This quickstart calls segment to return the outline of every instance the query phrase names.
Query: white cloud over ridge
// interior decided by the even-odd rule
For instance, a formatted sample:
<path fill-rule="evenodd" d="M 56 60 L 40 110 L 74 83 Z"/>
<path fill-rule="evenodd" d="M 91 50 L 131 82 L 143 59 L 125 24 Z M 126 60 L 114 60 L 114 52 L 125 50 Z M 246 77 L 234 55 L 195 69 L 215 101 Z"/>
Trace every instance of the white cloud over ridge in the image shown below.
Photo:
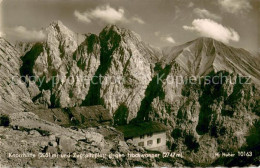
<path fill-rule="evenodd" d="M 160 37 L 160 40 L 168 43 L 175 44 L 176 42 L 172 36 L 170 35 L 162 35 L 160 31 L 156 31 L 158 32 L 154 32 L 154 34 L 156 37 Z"/>
<path fill-rule="evenodd" d="M 13 28 L 8 31 L 8 35 L 12 36 L 21 41 L 43 41 L 46 37 L 46 33 L 45 35 L 44 31 L 40 30 L 39 31 L 35 30 L 28 30 L 26 27 L 22 26 L 18 26 Z"/>
<path fill-rule="evenodd" d="M 221 20 L 222 18 L 222 17 L 216 14 L 212 13 L 209 11 L 205 9 L 197 8 L 196 8 L 192 11 L 199 17 L 205 19 L 207 18 L 215 20 Z"/>
<path fill-rule="evenodd" d="M 114 24 L 118 22 L 128 23 L 129 22 L 135 22 L 140 24 L 144 24 L 145 22 L 140 18 L 136 16 L 129 19 L 125 16 L 125 10 L 122 8 L 116 9 L 112 7 L 109 5 L 105 5 L 103 6 L 99 6 L 94 9 L 83 12 L 80 12 L 76 10 L 74 12 L 74 16 L 80 21 L 84 23 L 90 23 L 94 21 L 94 20 L 98 20 L 109 24 Z"/>
<path fill-rule="evenodd" d="M 92 22 L 91 21 L 87 16 L 86 17 L 84 13 L 80 13 L 80 12 L 76 10 L 75 12 L 74 10 L 74 15 L 79 21 L 88 23 Z"/>
<path fill-rule="evenodd" d="M 235 41 L 235 42 L 239 41 L 240 37 L 239 35 L 234 29 L 226 27 L 221 24 L 209 19 L 196 19 L 192 21 L 192 26 L 183 26 L 184 30 L 185 30 L 198 33 L 200 36 L 209 37 L 225 43 L 229 43 L 231 41 Z"/>
<path fill-rule="evenodd" d="M 168 42 L 173 44 L 176 43 L 174 39 L 170 36 L 166 37 L 165 36 L 165 40 Z"/>
<path fill-rule="evenodd" d="M 74 13 L 74 15 L 78 20 L 83 22 L 88 23 L 92 22 L 92 20 L 97 19 L 98 19 L 107 23 L 113 24 L 120 21 L 125 21 L 126 19 L 124 15 L 125 15 L 125 12 L 123 8 L 120 8 L 117 10 L 111 7 L 109 6 L 111 5 L 106 5 L 104 6 L 96 7 L 95 9 L 81 13 L 80 12 L 76 10 Z"/>
<path fill-rule="evenodd" d="M 249 11 L 253 8 L 252 7 L 249 0 L 218 0 L 219 5 L 221 6 L 223 10 L 229 13 L 235 14 L 244 13 Z"/>
<path fill-rule="evenodd" d="M 145 22 L 140 18 L 136 16 L 134 17 L 132 17 L 132 19 L 133 21 L 138 23 L 141 24 L 145 24 Z"/>
<path fill-rule="evenodd" d="M 92 22 L 92 20 L 97 19 L 108 23 L 113 24 L 119 21 L 123 21 L 127 19 L 124 16 L 124 9 L 120 8 L 117 10 L 113 8 L 108 5 L 105 6 L 103 6 L 95 8 L 94 10 L 88 11 L 81 13 L 76 10 L 74 13 L 74 14 L 77 18 L 80 21 L 88 23 Z"/>

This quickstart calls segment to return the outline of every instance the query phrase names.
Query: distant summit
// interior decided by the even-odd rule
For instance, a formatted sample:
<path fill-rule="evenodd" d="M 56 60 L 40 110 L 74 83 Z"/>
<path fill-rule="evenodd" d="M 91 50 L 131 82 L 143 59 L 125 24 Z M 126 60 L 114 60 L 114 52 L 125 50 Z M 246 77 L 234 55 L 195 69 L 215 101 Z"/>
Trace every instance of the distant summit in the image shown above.
<path fill-rule="evenodd" d="M 244 49 L 232 47 L 211 38 L 202 37 L 186 43 L 182 45 L 173 47 L 172 48 L 168 48 L 163 51 L 164 56 L 161 61 L 165 64 L 167 64 L 175 60 L 188 74 L 198 76 L 206 75 L 213 70 L 215 72 L 223 70 L 230 72 L 235 72 L 247 76 L 251 76 L 255 82 L 260 84 L 260 69 L 255 60 L 253 55 Z"/>

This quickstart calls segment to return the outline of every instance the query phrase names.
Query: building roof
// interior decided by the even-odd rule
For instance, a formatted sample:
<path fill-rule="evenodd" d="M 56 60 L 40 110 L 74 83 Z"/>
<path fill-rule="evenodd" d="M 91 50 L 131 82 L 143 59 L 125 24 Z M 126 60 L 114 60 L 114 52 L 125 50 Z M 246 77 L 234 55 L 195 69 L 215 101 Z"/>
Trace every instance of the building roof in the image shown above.
<path fill-rule="evenodd" d="M 138 123 L 121 126 L 118 126 L 117 129 L 123 133 L 125 138 L 127 139 L 131 138 L 145 135 L 153 133 L 164 132 L 168 129 L 166 126 L 160 123 L 154 122 L 145 122 L 141 123 Z"/>
<path fill-rule="evenodd" d="M 112 120 L 112 118 L 108 110 L 104 108 L 104 107 L 100 105 L 95 105 L 97 106 L 85 106 L 77 107 L 63 108 L 43 109 L 35 110 L 34 113 L 38 115 L 40 118 L 57 124 L 63 126 L 83 125 L 84 126 L 89 127 L 109 124 Z"/>

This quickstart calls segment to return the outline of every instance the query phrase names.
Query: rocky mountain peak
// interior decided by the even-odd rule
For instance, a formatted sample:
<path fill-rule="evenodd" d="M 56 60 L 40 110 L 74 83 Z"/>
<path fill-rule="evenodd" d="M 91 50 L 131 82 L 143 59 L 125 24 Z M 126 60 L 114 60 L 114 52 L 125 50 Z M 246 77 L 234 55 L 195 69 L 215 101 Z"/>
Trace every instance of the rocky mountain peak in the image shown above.
<path fill-rule="evenodd" d="M 141 36 L 136 33 L 128 29 L 122 28 L 115 25 L 108 25 L 101 31 L 100 35 L 102 36 L 103 35 L 109 35 L 116 34 L 120 36 L 120 37 L 124 39 L 124 41 L 132 39 L 130 40 L 132 40 L 140 42 L 141 40 Z"/>
<path fill-rule="evenodd" d="M 47 42 L 53 43 L 56 39 L 58 43 L 59 42 L 64 43 L 69 43 L 68 48 L 72 47 L 74 50 L 75 52 L 75 47 L 77 44 L 77 37 L 76 33 L 75 33 L 68 28 L 60 21 L 55 21 L 51 23 L 49 27 L 46 28 L 47 34 Z"/>
<path fill-rule="evenodd" d="M 209 37 L 200 37 L 194 40 L 195 41 L 199 41 L 205 43 L 213 42 L 214 41 L 218 41 L 214 39 Z"/>
<path fill-rule="evenodd" d="M 182 45 L 170 48 L 166 48 L 163 52 L 164 56 L 161 61 L 165 64 L 169 64 L 173 62 L 177 62 L 187 73 L 191 75 L 202 76 L 207 74 L 212 71 L 216 72 L 223 70 L 229 72 L 235 72 L 247 76 L 252 76 L 252 79 L 257 83 L 259 83 L 259 75 L 260 70 L 256 64 L 253 55 L 244 49 L 236 48 L 227 45 L 214 39 L 206 37 L 202 37 L 186 43 Z"/>
<path fill-rule="evenodd" d="M 52 22 L 48 28 L 46 29 L 52 29 L 58 32 L 63 32 L 61 33 L 70 32 L 72 31 L 64 25 L 61 21 L 57 20 L 57 21 Z"/>
<path fill-rule="evenodd" d="M 122 28 L 120 28 L 116 25 L 110 24 L 106 26 L 102 31 L 103 33 L 103 31 L 107 32 L 111 31 L 118 32 L 118 34 L 120 34 L 119 31 L 120 32 Z"/>
<path fill-rule="evenodd" d="M 117 46 L 120 46 L 128 50 L 137 51 L 141 53 L 145 58 L 146 59 L 153 64 L 154 64 L 159 61 L 162 57 L 162 52 L 154 47 L 142 41 L 140 35 L 135 32 L 128 29 L 119 27 L 115 25 L 107 25 L 101 32 L 99 36 L 101 42 L 103 41 L 109 42 L 105 44 L 105 48 L 108 46 L 112 47 L 112 43 Z"/>
<path fill-rule="evenodd" d="M 222 42 L 209 37 L 200 37 L 186 44 L 191 43 L 191 45 L 196 45 L 198 49 L 200 49 L 204 47 L 206 51 L 211 52 L 211 54 L 223 52 L 225 52 L 224 50 L 234 49 L 235 50 L 239 48 L 235 48 L 231 46 L 229 46 L 229 45 Z M 214 48 L 214 51 L 209 51 L 207 50 L 212 50 L 210 49 Z M 227 56 L 229 55 L 225 55 L 223 56 Z"/>
<path fill-rule="evenodd" d="M 46 40 L 48 51 L 50 54 L 52 60 L 50 61 L 53 62 L 58 62 L 59 66 L 58 67 L 62 64 L 61 63 L 60 59 L 64 60 L 66 65 L 70 60 L 70 58 L 77 48 L 79 44 L 78 35 L 65 26 L 61 21 L 56 21 L 52 23 L 51 23 L 49 27 L 47 27 L 47 40 Z"/>
<path fill-rule="evenodd" d="M 113 32 L 119 35 L 123 35 L 127 33 L 127 32 L 131 32 L 131 31 L 125 28 L 120 27 L 116 25 L 110 25 L 112 24 L 108 25 L 101 31 L 101 35 L 102 33 L 106 33 Z"/>

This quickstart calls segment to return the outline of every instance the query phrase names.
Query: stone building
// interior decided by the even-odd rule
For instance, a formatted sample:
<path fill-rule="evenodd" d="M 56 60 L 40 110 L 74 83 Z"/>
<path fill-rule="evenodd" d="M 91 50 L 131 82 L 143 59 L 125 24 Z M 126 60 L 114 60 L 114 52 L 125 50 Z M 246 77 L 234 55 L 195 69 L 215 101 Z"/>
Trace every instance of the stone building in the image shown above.
<path fill-rule="evenodd" d="M 167 150 L 166 143 L 166 135 L 167 127 L 164 125 L 160 123 L 152 122 L 143 122 L 145 123 L 132 124 L 121 126 L 120 126 L 116 128 L 124 134 L 125 140 L 132 139 L 133 141 L 136 145 L 144 147 L 146 149 L 160 151 L 165 151 Z"/>

